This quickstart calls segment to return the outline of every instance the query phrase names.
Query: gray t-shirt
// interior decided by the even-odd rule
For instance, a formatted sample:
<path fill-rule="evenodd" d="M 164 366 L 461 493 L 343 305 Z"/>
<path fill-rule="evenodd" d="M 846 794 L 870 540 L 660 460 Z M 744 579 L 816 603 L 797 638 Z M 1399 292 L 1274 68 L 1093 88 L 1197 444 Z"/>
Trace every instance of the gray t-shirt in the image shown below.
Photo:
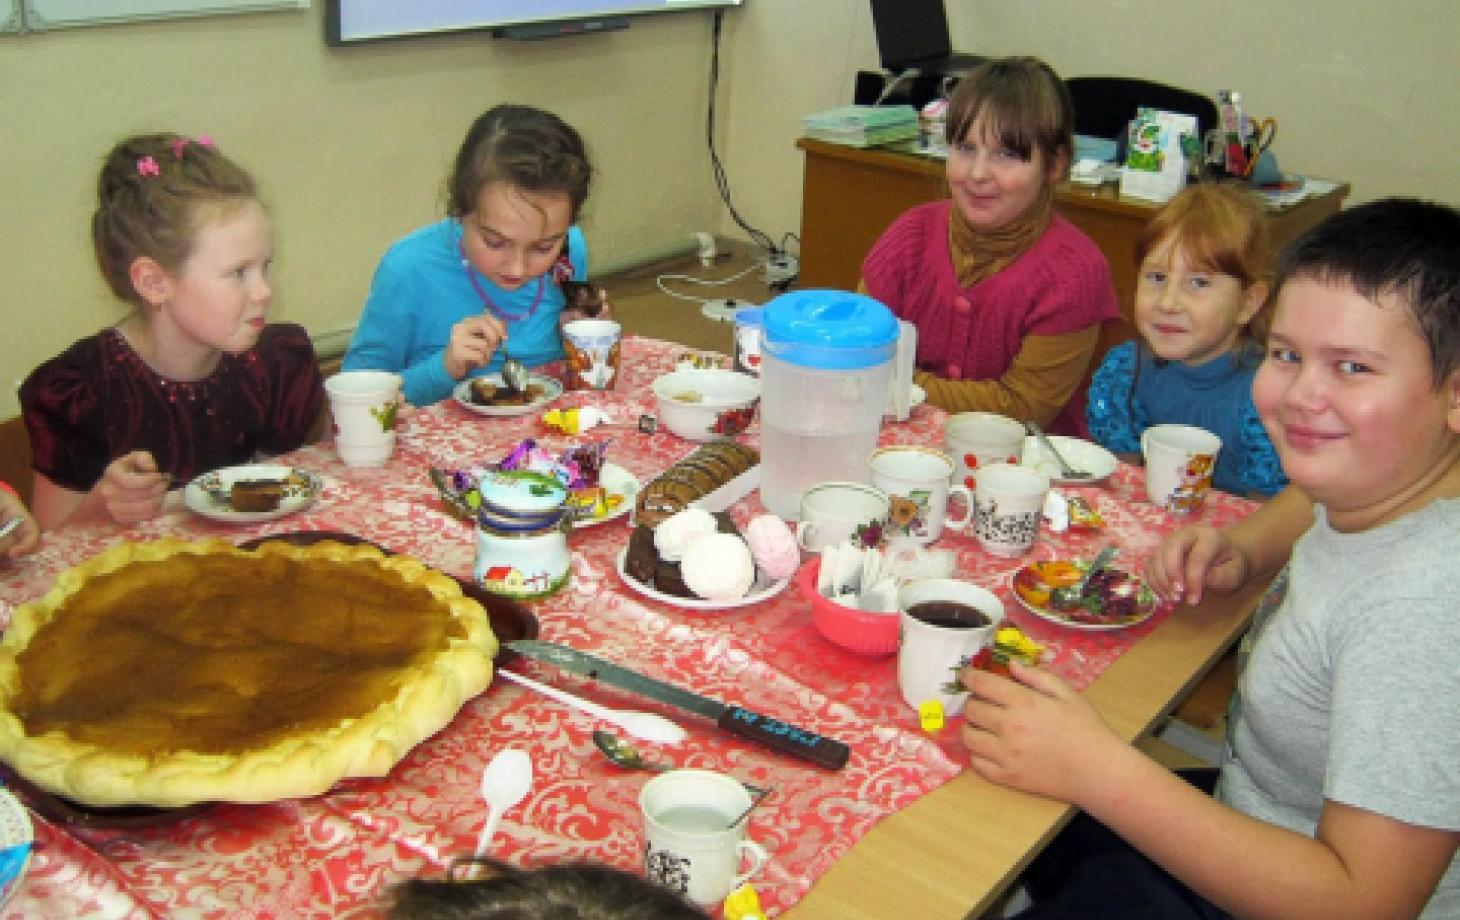
<path fill-rule="evenodd" d="M 1426 828 L 1460 829 L 1460 499 L 1439 501 L 1374 530 L 1350 534 L 1333 531 L 1321 506 L 1311 529 L 1297 542 L 1286 575 L 1286 595 L 1268 617 L 1260 606 L 1248 644 L 1218 797 L 1248 815 L 1313 836 L 1325 798 Z M 1460 918 L 1460 858 L 1456 856 L 1423 913 L 1424 918 Z"/>

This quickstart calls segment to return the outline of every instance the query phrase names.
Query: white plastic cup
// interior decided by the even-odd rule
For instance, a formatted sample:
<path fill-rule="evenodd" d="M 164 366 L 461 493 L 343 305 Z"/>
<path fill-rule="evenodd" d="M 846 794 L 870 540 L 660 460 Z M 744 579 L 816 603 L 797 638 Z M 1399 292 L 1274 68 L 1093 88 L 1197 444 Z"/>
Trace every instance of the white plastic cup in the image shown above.
<path fill-rule="evenodd" d="M 397 373 L 378 370 L 353 370 L 338 373 L 326 379 L 324 386 L 330 402 L 335 448 L 345 466 L 358 467 L 377 467 L 385 464 L 392 454 L 396 438 L 395 424 L 402 381 Z"/>
<path fill-rule="evenodd" d="M 898 658 L 898 686 L 904 701 L 916 711 L 925 702 L 937 700 L 947 716 L 960 710 L 968 691 L 954 688 L 958 671 L 982 648 L 991 644 L 996 631 L 1005 618 L 1003 604 L 994 594 L 974 584 L 954 579 L 917 579 L 903 586 L 898 595 L 901 634 Z M 921 603 L 940 601 L 966 605 L 981 613 L 988 622 L 982 626 L 932 622 L 911 615 L 908 610 Z"/>
<path fill-rule="evenodd" d="M 975 534 L 985 552 L 1002 557 L 1016 557 L 1024 554 L 1032 547 L 1038 531 L 1045 499 L 1050 486 L 1049 478 L 1026 467 L 1007 463 L 996 463 L 979 471 L 975 493 Z"/>
<path fill-rule="evenodd" d="M 1191 514 L 1201 509 L 1210 490 L 1216 459 L 1222 444 L 1220 437 L 1200 427 L 1172 424 L 1150 426 L 1142 433 L 1141 442 L 1145 463 L 1147 496 L 1152 503 L 1174 514 Z"/>
<path fill-rule="evenodd" d="M 565 324 L 562 331 L 567 371 L 567 387 L 571 390 L 602 390 L 614 388 L 619 375 L 622 328 L 618 322 L 604 319 L 579 319 Z"/>
<path fill-rule="evenodd" d="M 645 831 L 645 875 L 654 882 L 675 891 L 702 908 L 720 904 L 734 890 L 761 871 L 770 857 L 761 845 L 746 838 L 747 815 L 753 802 L 743 784 L 725 774 L 699 769 L 678 769 L 655 776 L 644 785 L 639 800 Z"/>

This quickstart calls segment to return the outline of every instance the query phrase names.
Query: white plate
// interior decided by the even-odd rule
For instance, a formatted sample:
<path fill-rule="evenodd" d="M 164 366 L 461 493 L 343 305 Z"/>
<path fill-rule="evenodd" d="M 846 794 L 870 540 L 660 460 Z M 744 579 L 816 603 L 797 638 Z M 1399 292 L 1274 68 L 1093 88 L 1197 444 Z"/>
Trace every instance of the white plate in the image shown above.
<path fill-rule="evenodd" d="M 457 402 L 468 410 L 477 414 L 490 417 L 514 417 L 532 413 L 556 400 L 563 392 L 562 384 L 554 378 L 533 374 L 529 374 L 529 385 L 537 384 L 543 387 L 543 395 L 533 402 L 521 405 L 491 406 L 478 404 L 471 399 L 470 386 L 473 379 L 482 379 L 498 386 L 504 385 L 500 374 L 489 374 L 479 378 L 469 378 L 459 382 L 453 390 L 453 395 Z"/>
<path fill-rule="evenodd" d="M 631 589 L 640 594 L 663 603 L 682 608 L 703 611 L 713 611 L 740 608 L 772 599 L 783 591 L 793 579 L 787 578 L 768 583 L 758 578 L 744 597 L 726 601 L 717 601 L 682 597 L 666 594 L 649 585 L 644 584 L 627 573 L 625 563 L 628 550 L 624 548 L 616 558 L 616 567 L 621 580 Z"/>
<path fill-rule="evenodd" d="M 909 394 L 909 409 L 915 408 L 925 402 L 927 393 L 924 388 L 915 383 L 911 383 Z M 894 409 L 890 393 L 888 403 L 884 416 L 894 416 Z"/>
<path fill-rule="evenodd" d="M 629 513 L 634 508 L 639 485 L 637 479 L 628 471 L 622 467 L 606 461 L 600 471 L 599 483 L 608 493 L 622 496 L 623 500 L 612 511 L 601 517 L 575 520 L 574 529 L 595 526 L 618 518 Z"/>
<path fill-rule="evenodd" d="M 264 464 L 251 464 L 230 467 L 203 474 L 191 481 L 184 489 L 184 504 L 191 510 L 200 515 L 220 522 L 246 524 L 268 521 L 303 510 L 313 504 L 323 490 L 322 480 L 312 472 L 288 466 Z M 284 496 L 276 510 L 247 512 L 233 511 L 226 496 L 234 482 L 242 480 L 283 480 L 292 476 L 302 480 L 302 485 L 287 485 Z"/>
<path fill-rule="evenodd" d="M 1059 613 L 1044 607 L 1034 605 L 1021 596 L 1013 584 L 1020 570 L 1015 570 L 1008 578 L 1011 596 L 1025 609 L 1036 616 L 1047 621 L 1066 628 L 1084 631 L 1108 631 L 1124 629 L 1139 625 L 1149 619 L 1160 606 L 1159 598 L 1143 615 L 1127 621 L 1104 623 L 1089 623 L 1072 620 Z"/>
<path fill-rule="evenodd" d="M 33 826 L 26 808 L 7 789 L 0 789 L 0 851 L 16 846 L 28 845 L 32 848 L 26 855 L 16 875 L 7 882 L 0 884 L 0 903 L 6 902 L 18 887 L 26 872 L 34 846 L 34 835 Z"/>
<path fill-rule="evenodd" d="M 1097 483 L 1109 477 L 1118 468 L 1119 462 L 1115 455 L 1100 445 L 1080 438 L 1049 434 L 1049 439 L 1060 454 L 1073 467 L 1093 473 L 1092 477 L 1080 479 L 1067 479 L 1061 476 L 1059 463 L 1033 436 L 1026 438 L 1020 464 L 1050 477 L 1051 483 L 1076 485 Z"/>

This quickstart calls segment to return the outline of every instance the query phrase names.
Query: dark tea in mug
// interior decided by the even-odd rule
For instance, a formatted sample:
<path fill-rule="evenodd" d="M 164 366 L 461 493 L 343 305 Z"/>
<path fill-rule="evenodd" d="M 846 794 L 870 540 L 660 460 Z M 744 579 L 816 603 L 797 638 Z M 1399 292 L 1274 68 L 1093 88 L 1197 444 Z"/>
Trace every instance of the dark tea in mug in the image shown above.
<path fill-rule="evenodd" d="M 988 626 L 991 622 L 988 616 L 977 608 L 971 605 L 955 601 L 934 600 L 916 603 L 907 608 L 907 614 L 930 625 L 946 628 L 959 629 L 969 629 Z"/>

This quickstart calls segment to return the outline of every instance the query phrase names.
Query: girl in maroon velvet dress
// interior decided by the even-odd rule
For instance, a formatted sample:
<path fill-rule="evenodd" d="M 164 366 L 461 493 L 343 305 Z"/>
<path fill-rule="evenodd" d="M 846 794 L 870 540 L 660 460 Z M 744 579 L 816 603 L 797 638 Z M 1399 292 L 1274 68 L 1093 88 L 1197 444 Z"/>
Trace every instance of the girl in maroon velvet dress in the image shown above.
<path fill-rule="evenodd" d="M 138 307 L 127 319 L 77 343 L 35 370 L 21 387 L 21 405 L 30 436 L 35 474 L 32 510 L 43 528 L 86 517 L 133 523 L 157 515 L 167 490 L 208 470 L 298 448 L 315 428 L 324 404 L 320 375 L 310 341 L 301 326 L 265 323 L 273 292 L 268 277 L 272 256 L 271 230 L 250 175 L 219 152 L 210 139 L 154 134 L 127 138 L 111 150 L 102 167 L 91 233 L 98 264 L 113 293 Z"/>

